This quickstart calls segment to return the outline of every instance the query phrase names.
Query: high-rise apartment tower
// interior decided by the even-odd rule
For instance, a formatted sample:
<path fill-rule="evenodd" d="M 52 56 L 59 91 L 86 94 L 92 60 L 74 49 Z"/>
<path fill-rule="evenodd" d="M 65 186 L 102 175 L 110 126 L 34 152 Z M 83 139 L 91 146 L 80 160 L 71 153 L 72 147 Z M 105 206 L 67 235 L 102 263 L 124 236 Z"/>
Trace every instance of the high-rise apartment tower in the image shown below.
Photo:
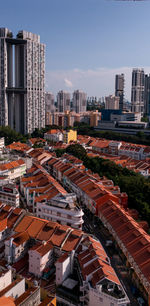
<path fill-rule="evenodd" d="M 105 109 L 109 110 L 107 109 L 114 110 L 118 110 L 119 108 L 119 97 L 113 96 L 114 95 L 110 95 L 106 97 L 105 98 L 105 102 L 106 100 L 105 105 Z"/>
<path fill-rule="evenodd" d="M 70 111 L 70 93 L 69 93 L 65 91 L 59 91 L 57 95 L 57 104 L 58 112 L 61 112 Z"/>
<path fill-rule="evenodd" d="M 45 126 L 45 92 L 44 88 L 45 86 L 45 45 L 40 43 L 40 36 L 26 31 L 19 31 L 15 39 L 12 32 L 6 28 L 0 28 L 0 105 L 0 125 L 6 126 L 8 125 L 15 130 L 24 134 L 33 132 L 35 128 L 40 128 Z"/>
<path fill-rule="evenodd" d="M 74 91 L 73 95 L 73 99 L 72 106 L 73 110 L 77 113 L 86 112 L 87 106 L 87 97 L 86 93 L 83 92 L 79 90 L 75 90 L 77 91 Z"/>
<path fill-rule="evenodd" d="M 124 74 L 117 74 L 115 77 L 115 96 L 119 97 L 119 109 L 123 110 L 121 109 L 123 109 L 124 95 Z"/>
<path fill-rule="evenodd" d="M 145 77 L 144 70 L 142 69 L 133 69 L 132 74 L 132 82 L 131 99 L 131 111 L 134 112 L 140 112 L 143 116 L 144 111 L 144 107 L 145 93 Z"/>

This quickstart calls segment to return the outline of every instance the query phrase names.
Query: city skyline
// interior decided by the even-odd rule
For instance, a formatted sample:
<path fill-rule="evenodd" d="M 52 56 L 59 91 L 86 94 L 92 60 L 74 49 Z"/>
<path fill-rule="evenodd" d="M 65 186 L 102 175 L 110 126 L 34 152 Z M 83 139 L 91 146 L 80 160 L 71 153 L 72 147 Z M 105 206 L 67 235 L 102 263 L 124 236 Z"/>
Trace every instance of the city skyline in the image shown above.
<path fill-rule="evenodd" d="M 115 74 L 125 73 L 125 98 L 131 99 L 131 82 L 132 68 L 144 68 L 146 74 L 150 72 L 148 55 L 150 48 L 150 44 L 148 38 L 150 1 L 139 1 L 141 2 L 94 0 L 84 0 L 75 2 L 67 0 L 53 0 L 49 1 L 45 0 L 44 4 L 40 1 L 24 1 L 20 4 L 19 0 L 12 1 L 6 0 L 1 6 L 1 27 L 8 27 L 16 34 L 18 29 L 38 33 L 41 37 L 41 42 L 46 44 L 46 91 L 52 91 L 55 95 L 60 90 L 68 90 L 72 91 L 80 89 L 86 92 L 88 96 L 105 96 L 114 93 L 115 81 Z M 143 17 L 141 23 L 141 16 L 145 16 Z"/>

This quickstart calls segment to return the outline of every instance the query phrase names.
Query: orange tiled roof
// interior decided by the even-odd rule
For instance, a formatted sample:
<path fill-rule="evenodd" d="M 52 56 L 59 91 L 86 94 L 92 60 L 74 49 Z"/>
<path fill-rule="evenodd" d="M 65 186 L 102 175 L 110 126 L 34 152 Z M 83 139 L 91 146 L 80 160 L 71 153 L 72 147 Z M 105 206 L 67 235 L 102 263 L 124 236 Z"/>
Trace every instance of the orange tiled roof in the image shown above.
<path fill-rule="evenodd" d="M 60 247 L 62 243 L 68 234 L 68 232 L 70 228 L 67 226 L 63 228 L 64 227 L 60 225 L 59 228 L 58 226 L 50 239 L 50 242 L 54 245 L 58 247 Z"/>
<path fill-rule="evenodd" d="M 7 218 L 6 218 L 2 220 L 0 220 L 0 232 L 4 231 L 7 227 Z"/>
<path fill-rule="evenodd" d="M 17 246 L 18 246 L 29 240 L 30 238 L 27 232 L 21 232 L 23 233 L 19 233 L 13 236 L 12 235 L 13 241 L 13 243 Z"/>
<path fill-rule="evenodd" d="M 42 258 L 45 254 L 46 254 L 53 249 L 53 245 L 49 242 L 46 242 L 46 243 L 38 245 L 36 249 L 34 250 L 41 255 Z"/>
<path fill-rule="evenodd" d="M 11 150 L 20 151 L 25 152 L 29 150 L 30 148 L 27 144 L 18 142 L 13 142 L 13 143 L 5 147 Z"/>
<path fill-rule="evenodd" d="M 62 248 L 63 251 L 65 251 L 69 252 L 76 249 L 77 246 L 81 240 L 82 236 L 82 231 L 79 231 L 73 230 L 67 238 Z"/>
<path fill-rule="evenodd" d="M 22 165 L 26 164 L 25 163 L 22 159 L 14 161 L 4 164 L 0 164 L 0 170 L 3 171 L 8 170 L 19 167 Z"/>

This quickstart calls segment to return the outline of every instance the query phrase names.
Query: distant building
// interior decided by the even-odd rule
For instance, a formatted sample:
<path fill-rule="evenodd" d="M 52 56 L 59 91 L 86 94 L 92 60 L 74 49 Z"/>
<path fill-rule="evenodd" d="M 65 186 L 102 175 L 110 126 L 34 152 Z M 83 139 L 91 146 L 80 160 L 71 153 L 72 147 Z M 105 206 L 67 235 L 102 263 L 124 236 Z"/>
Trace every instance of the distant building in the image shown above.
<path fill-rule="evenodd" d="M 50 141 L 57 142 L 63 141 L 63 132 L 60 130 L 55 129 L 51 129 L 51 130 L 45 133 L 44 132 L 44 137 L 45 139 Z"/>
<path fill-rule="evenodd" d="M 105 109 L 110 110 L 118 110 L 119 108 L 119 103 L 120 99 L 119 96 L 109 95 L 109 96 L 105 98 L 106 102 L 105 107 Z"/>
<path fill-rule="evenodd" d="M 44 138 L 50 141 L 58 142 L 61 141 L 64 143 L 68 144 L 72 141 L 77 141 L 77 131 L 71 130 L 67 131 L 55 130 L 53 129 L 44 134 Z"/>
<path fill-rule="evenodd" d="M 67 111 L 63 112 L 55 112 L 50 115 L 51 117 L 51 124 L 54 124 L 58 126 L 67 127 L 73 127 L 75 122 L 82 122 L 86 123 L 91 126 L 97 126 L 98 124 L 98 120 L 101 120 L 101 113 L 96 110 L 97 111 L 88 111 L 80 113 L 77 113 L 73 111 L 71 112 Z"/>
<path fill-rule="evenodd" d="M 45 95 L 45 124 L 48 125 L 52 124 L 51 121 L 51 113 L 55 112 L 55 102 L 54 95 L 50 92 L 46 92 Z"/>
<path fill-rule="evenodd" d="M 123 109 L 124 99 L 124 74 L 117 74 L 115 78 L 115 96 L 119 97 L 119 109 Z"/>
<path fill-rule="evenodd" d="M 147 114 L 150 119 L 150 75 L 145 75 L 145 100 L 144 109 L 144 113 L 146 116 Z"/>
<path fill-rule="evenodd" d="M 0 56 L 1 60 L 0 71 L 0 125 L 5 126 L 9 125 L 13 129 L 24 134 L 31 133 L 37 128 L 45 127 L 45 92 L 44 88 L 45 84 L 45 45 L 40 43 L 40 36 L 27 31 L 19 31 L 15 39 L 12 32 L 6 28 L 0 28 Z"/>
<path fill-rule="evenodd" d="M 77 140 L 77 131 L 75 130 L 70 130 L 68 131 L 64 131 L 63 134 L 63 142 L 67 144 L 68 144 L 72 141 L 76 142 Z"/>
<path fill-rule="evenodd" d="M 134 112 L 141 112 L 142 116 L 144 113 L 144 98 L 145 92 L 144 94 L 145 88 L 145 79 L 144 70 L 142 69 L 133 69 L 132 74 L 132 81 L 131 98 L 131 111 Z"/>
<path fill-rule="evenodd" d="M 65 91 L 59 91 L 57 95 L 57 106 L 58 112 L 61 112 L 70 111 L 70 99 L 71 101 L 70 93 L 69 93 Z"/>
<path fill-rule="evenodd" d="M 98 112 L 98 110 L 94 111 L 91 111 L 90 114 L 90 126 L 93 127 L 98 126 L 98 121 L 101 120 L 101 112 Z"/>
<path fill-rule="evenodd" d="M 111 109 L 102 109 L 101 112 L 101 120 L 104 121 L 110 121 L 111 119 L 111 115 L 113 114 L 117 115 L 121 115 L 122 113 L 122 111 L 118 109 L 113 109 L 115 110 Z M 98 126 L 99 124 L 101 122 L 98 122 Z"/>
<path fill-rule="evenodd" d="M 110 120 L 113 121 L 117 121 L 115 122 L 122 121 L 129 121 L 140 122 L 141 120 L 141 113 L 139 112 L 140 113 L 127 112 L 123 112 L 120 114 L 116 114 L 112 113 L 110 116 Z"/>
<path fill-rule="evenodd" d="M 77 113 L 85 112 L 87 107 L 87 94 L 79 90 L 75 90 L 77 91 L 74 91 L 73 96 L 73 101 L 72 105 L 73 111 L 75 111 Z"/>

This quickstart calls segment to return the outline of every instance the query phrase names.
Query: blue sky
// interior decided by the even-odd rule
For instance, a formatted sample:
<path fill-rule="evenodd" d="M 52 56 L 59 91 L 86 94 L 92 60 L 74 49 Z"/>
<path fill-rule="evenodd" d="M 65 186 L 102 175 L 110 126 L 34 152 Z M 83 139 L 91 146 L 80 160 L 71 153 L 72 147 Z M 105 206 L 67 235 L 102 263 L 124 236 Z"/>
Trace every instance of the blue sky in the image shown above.
<path fill-rule="evenodd" d="M 133 1 L 94 0 L 6 0 L 1 3 L 0 17 L 1 23 L 1 27 L 8 27 L 15 34 L 22 29 L 41 35 L 41 42 L 46 43 L 46 89 L 56 93 L 59 89 L 64 89 L 71 92 L 77 88 L 85 90 L 89 95 L 100 96 L 111 94 L 114 92 L 114 82 L 115 74 L 124 72 L 126 79 L 126 97 L 130 99 L 130 87 L 132 67 L 144 67 L 146 72 L 150 72 L 150 20 L 149 16 L 150 12 L 150 0 L 137 2 Z"/>

